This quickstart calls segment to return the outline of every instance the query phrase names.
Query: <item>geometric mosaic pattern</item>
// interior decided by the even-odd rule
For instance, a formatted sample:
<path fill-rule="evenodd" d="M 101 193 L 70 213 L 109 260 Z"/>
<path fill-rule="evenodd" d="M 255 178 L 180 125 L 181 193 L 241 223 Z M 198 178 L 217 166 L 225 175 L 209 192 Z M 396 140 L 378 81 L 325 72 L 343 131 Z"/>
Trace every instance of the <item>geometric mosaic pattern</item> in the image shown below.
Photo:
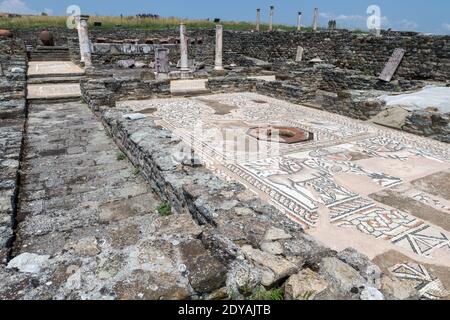
<path fill-rule="evenodd" d="M 346 229 L 351 228 L 374 238 L 384 240 L 418 255 L 428 256 L 441 247 L 450 250 L 449 241 L 450 235 L 435 226 L 395 208 L 385 206 L 370 199 L 360 191 L 369 183 L 373 193 L 403 185 L 411 173 L 383 169 L 384 161 L 404 169 L 410 161 L 420 161 L 425 167 L 450 169 L 450 148 L 445 144 L 404 133 L 383 128 L 337 115 L 293 104 L 253 93 L 206 95 L 198 98 L 154 99 L 145 101 L 129 101 L 118 103 L 128 106 L 136 112 L 150 108 L 157 110 L 150 116 L 159 118 L 159 123 L 176 134 L 193 148 L 204 164 L 226 179 L 237 179 L 262 196 L 293 220 L 308 228 L 314 228 L 319 221 L 318 206 L 323 205 L 329 208 L 331 223 L 342 228 L 344 234 Z M 268 141 L 258 141 L 257 158 L 253 157 L 250 149 L 241 147 L 256 139 L 246 134 L 249 129 L 260 126 L 295 127 L 313 133 L 313 139 L 302 143 L 280 144 Z M 419 191 L 408 195 L 411 199 L 432 206 L 449 213 L 450 199 L 441 199 Z M 341 184 L 342 179 L 362 182 Z M 226 130 L 231 130 L 235 137 L 229 138 Z M 229 149 L 229 141 L 235 142 Z M 259 149 L 269 151 L 263 154 Z"/>
<path fill-rule="evenodd" d="M 418 290 L 422 299 L 433 300 L 438 300 L 449 296 L 450 292 L 446 290 L 441 281 L 429 273 L 425 267 L 421 265 L 413 263 L 404 263 L 393 266 L 389 271 L 396 277 L 400 279 L 412 282 L 417 290 Z"/>
<path fill-rule="evenodd" d="M 420 255 L 428 255 L 434 251 L 438 249 L 443 248 L 450 249 L 449 237 L 445 234 L 437 230 L 433 227 L 429 225 L 423 225 L 416 228 L 412 229 L 407 232 L 398 235 L 392 239 L 392 243 L 411 250 Z"/>

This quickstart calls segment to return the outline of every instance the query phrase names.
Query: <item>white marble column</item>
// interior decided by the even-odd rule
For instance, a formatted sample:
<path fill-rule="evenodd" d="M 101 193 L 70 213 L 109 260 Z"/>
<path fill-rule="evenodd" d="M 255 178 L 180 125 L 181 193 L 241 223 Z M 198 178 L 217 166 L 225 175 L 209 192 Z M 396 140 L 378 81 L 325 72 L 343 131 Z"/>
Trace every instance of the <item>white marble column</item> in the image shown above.
<path fill-rule="evenodd" d="M 186 29 L 186 25 L 183 23 L 181 24 L 180 25 L 180 50 L 181 54 L 180 63 L 180 70 L 183 71 L 190 71 L 189 67 L 188 54 L 188 41 Z"/>
<path fill-rule="evenodd" d="M 78 31 L 79 47 L 80 49 L 80 60 L 83 64 L 84 62 L 84 57 L 81 53 L 82 52 L 81 35 L 80 21 L 79 17 L 76 17 L 75 19 L 77 31 Z"/>
<path fill-rule="evenodd" d="M 75 17 L 79 21 L 77 24 L 79 28 L 79 35 L 80 49 L 81 61 L 83 61 L 85 67 L 90 67 L 92 66 L 91 55 L 91 46 L 89 38 L 88 27 L 88 22 L 89 16 L 83 15 Z"/>
<path fill-rule="evenodd" d="M 297 25 L 297 31 L 301 31 L 301 26 L 302 12 L 298 12 Z"/>
<path fill-rule="evenodd" d="M 215 54 L 215 65 L 214 70 L 219 71 L 225 70 L 223 68 L 223 56 L 222 52 L 223 48 L 223 26 L 221 25 L 217 25 L 216 28 L 216 33 Z"/>
<path fill-rule="evenodd" d="M 274 6 L 270 6 L 269 21 L 269 31 L 272 31 L 273 29 L 273 22 L 274 10 Z"/>
<path fill-rule="evenodd" d="M 261 17 L 260 12 L 261 14 L 261 9 L 257 9 L 256 14 L 256 31 L 260 31 L 260 22 Z"/>
<path fill-rule="evenodd" d="M 313 31 L 317 31 L 318 23 L 318 17 L 319 13 L 318 8 L 315 8 L 314 11 L 313 22 L 313 26 L 312 24 Z"/>

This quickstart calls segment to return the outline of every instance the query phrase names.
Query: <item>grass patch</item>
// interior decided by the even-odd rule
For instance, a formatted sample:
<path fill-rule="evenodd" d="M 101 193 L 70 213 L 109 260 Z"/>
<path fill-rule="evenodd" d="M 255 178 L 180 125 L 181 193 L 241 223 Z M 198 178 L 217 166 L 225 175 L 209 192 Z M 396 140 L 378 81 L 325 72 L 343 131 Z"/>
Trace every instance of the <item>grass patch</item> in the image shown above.
<path fill-rule="evenodd" d="M 284 293 L 282 288 L 275 288 L 268 290 L 267 290 L 262 286 L 260 286 L 249 298 L 249 300 L 266 301 L 271 301 L 269 300 L 277 301 L 284 300 Z"/>
<path fill-rule="evenodd" d="M 116 158 L 118 161 L 122 161 L 126 159 L 126 158 L 125 154 L 119 151 L 118 153 L 117 151 L 117 155 Z"/>
<path fill-rule="evenodd" d="M 115 16 L 91 16 L 89 20 L 89 27 L 92 29 L 110 29 L 119 27 L 123 28 L 155 30 L 178 29 L 180 23 L 183 22 L 191 29 L 206 28 L 210 29 L 215 27 L 216 23 L 211 20 L 187 20 L 174 17 L 164 18 L 165 17 L 155 18 L 138 18 L 134 16 L 125 17 Z M 1 17 L 0 18 L 0 28 L 13 29 L 28 29 L 39 28 L 66 27 L 67 16 L 40 16 Z M 226 30 L 255 30 L 255 22 L 235 21 L 222 21 L 220 22 Z M 274 30 L 280 29 L 287 31 L 292 31 L 297 30 L 295 26 L 276 24 Z M 268 24 L 261 24 L 261 31 L 267 31 L 269 28 Z M 94 22 L 101 22 L 101 26 L 94 26 Z M 312 28 L 303 28 L 303 31 L 310 31 Z"/>
<path fill-rule="evenodd" d="M 164 202 L 157 207 L 157 211 L 160 216 L 168 216 L 172 214 L 172 209 L 170 204 L 166 202 Z"/>

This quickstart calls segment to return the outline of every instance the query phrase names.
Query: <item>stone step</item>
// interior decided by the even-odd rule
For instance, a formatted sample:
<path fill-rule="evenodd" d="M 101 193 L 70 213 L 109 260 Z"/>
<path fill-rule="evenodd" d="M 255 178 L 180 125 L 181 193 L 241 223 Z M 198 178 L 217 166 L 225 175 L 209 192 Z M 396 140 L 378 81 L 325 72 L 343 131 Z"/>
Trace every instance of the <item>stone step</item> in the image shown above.
<path fill-rule="evenodd" d="M 71 102 L 77 102 L 81 101 L 81 96 L 77 96 L 73 95 L 75 96 L 63 96 L 59 97 L 43 98 L 29 98 L 27 99 L 30 103 L 35 104 L 57 104 Z"/>
<path fill-rule="evenodd" d="M 47 46 L 40 45 L 36 46 L 36 49 L 39 50 L 68 50 L 68 47 L 66 46 Z"/>
<path fill-rule="evenodd" d="M 38 61 L 36 62 L 45 61 L 53 60 L 64 61 L 71 61 L 70 57 L 53 57 L 53 59 L 49 59 L 48 57 L 42 57 L 40 58 L 30 58 L 29 62 L 30 61 Z"/>
<path fill-rule="evenodd" d="M 170 88 L 171 93 L 176 96 L 185 96 L 189 95 L 189 96 L 205 94 L 211 92 L 206 87 L 207 79 L 193 79 L 191 80 L 175 80 L 171 81 Z"/>
<path fill-rule="evenodd" d="M 207 89 L 190 89 L 188 90 L 175 90 L 171 92 L 173 96 L 180 96 L 189 97 L 194 96 L 203 95 L 211 93 L 211 91 Z"/>
<path fill-rule="evenodd" d="M 35 58 L 35 59 L 43 57 L 47 58 L 47 60 L 52 60 L 49 58 L 54 57 L 70 57 L 70 52 L 67 50 L 33 50 L 35 51 L 30 51 L 28 54 L 30 58 Z"/>
<path fill-rule="evenodd" d="M 30 79 L 39 78 L 75 78 L 82 77 L 86 74 L 83 72 L 75 72 L 73 73 L 48 73 L 44 75 L 42 74 L 29 74 L 28 77 L 29 81 Z"/>
<path fill-rule="evenodd" d="M 37 50 L 33 50 L 30 52 L 39 53 L 43 52 L 48 53 L 68 53 L 69 51 L 68 49 L 62 50 L 57 50 L 41 49 L 35 49 Z"/>
<path fill-rule="evenodd" d="M 28 84 L 50 84 L 71 83 L 79 83 L 82 79 L 86 78 L 85 77 L 81 75 L 79 76 L 72 76 L 48 77 L 32 77 L 28 79 Z"/>
<path fill-rule="evenodd" d="M 37 53 L 30 53 L 30 57 L 59 57 L 70 56 L 69 53 L 64 52 L 58 53 L 53 52 L 49 53 L 43 53 L 39 52 Z"/>
<path fill-rule="evenodd" d="M 79 84 L 71 83 L 67 83 L 65 84 L 28 84 L 27 89 L 28 93 L 27 98 L 30 101 L 38 103 L 48 101 L 52 101 L 52 103 L 56 101 L 76 101 L 80 100 L 81 96 L 81 92 Z"/>

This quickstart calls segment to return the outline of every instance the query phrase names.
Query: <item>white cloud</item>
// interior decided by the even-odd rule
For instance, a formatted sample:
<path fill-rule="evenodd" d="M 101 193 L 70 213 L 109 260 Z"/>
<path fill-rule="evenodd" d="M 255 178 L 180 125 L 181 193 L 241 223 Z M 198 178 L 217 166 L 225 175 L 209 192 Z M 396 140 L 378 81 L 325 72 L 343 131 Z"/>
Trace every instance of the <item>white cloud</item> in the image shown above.
<path fill-rule="evenodd" d="M 442 25 L 441 25 L 444 30 L 449 31 L 450 31 L 450 23 L 442 23 Z"/>
<path fill-rule="evenodd" d="M 416 22 L 405 19 L 398 22 L 399 27 L 400 27 L 407 30 L 416 30 L 419 26 Z"/>
<path fill-rule="evenodd" d="M 50 16 L 53 15 L 53 9 L 47 8 L 45 8 L 43 12 Z"/>
<path fill-rule="evenodd" d="M 25 14 L 35 14 L 38 13 L 34 10 L 28 7 L 28 5 L 24 2 L 20 0 L 4 0 L 4 1 L 0 3 L 0 12 L 8 13 Z"/>
<path fill-rule="evenodd" d="M 354 15 L 336 14 L 328 12 L 319 13 L 320 17 L 327 20 L 336 20 L 339 27 L 354 28 L 358 28 L 367 29 L 367 20 L 369 16 L 359 15 Z M 385 28 L 389 27 L 390 23 L 389 19 L 385 16 L 381 16 L 381 25 Z"/>
<path fill-rule="evenodd" d="M 319 17 L 325 18 L 326 19 L 330 19 L 334 17 L 334 14 L 327 12 L 319 12 Z"/>

